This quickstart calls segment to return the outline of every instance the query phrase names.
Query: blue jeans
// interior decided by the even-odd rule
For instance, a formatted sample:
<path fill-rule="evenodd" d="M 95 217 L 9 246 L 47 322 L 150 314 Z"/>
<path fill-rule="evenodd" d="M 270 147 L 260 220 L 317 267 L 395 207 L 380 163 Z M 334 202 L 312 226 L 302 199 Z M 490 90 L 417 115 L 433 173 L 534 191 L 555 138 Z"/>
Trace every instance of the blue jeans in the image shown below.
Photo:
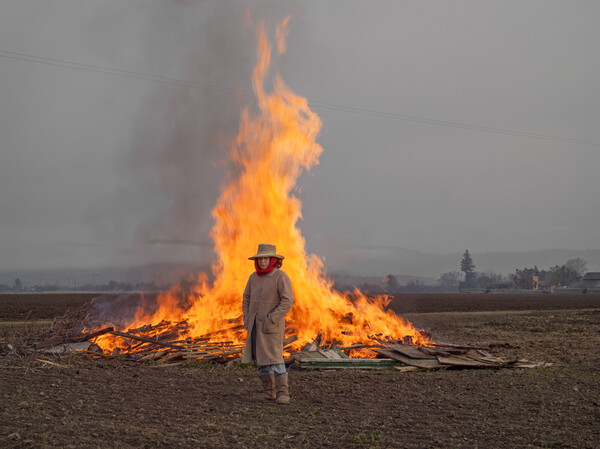
<path fill-rule="evenodd" d="M 259 377 L 262 377 L 268 374 L 269 374 L 269 372 L 273 371 L 276 376 L 280 376 L 288 373 L 286 371 L 285 364 L 283 363 L 279 364 L 267 365 L 259 365 L 258 368 L 258 373 Z"/>

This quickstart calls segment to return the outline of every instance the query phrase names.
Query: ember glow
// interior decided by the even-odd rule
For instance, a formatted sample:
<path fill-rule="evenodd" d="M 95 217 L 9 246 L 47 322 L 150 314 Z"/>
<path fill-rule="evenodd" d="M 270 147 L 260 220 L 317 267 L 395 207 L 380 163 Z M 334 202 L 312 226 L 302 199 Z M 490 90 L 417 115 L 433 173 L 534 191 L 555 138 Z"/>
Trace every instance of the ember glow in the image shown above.
<path fill-rule="evenodd" d="M 212 212 L 214 223 L 211 234 L 217 259 L 212 268 L 216 280 L 210 286 L 206 275 L 201 275 L 189 295 L 187 305 L 181 306 L 179 287 L 158 296 L 158 311 L 149 314 L 142 307 L 137 311 L 135 320 L 124 329 L 163 322 L 187 324 L 179 336 L 194 338 L 217 332 L 214 340 L 244 343 L 247 334 L 241 326 L 242 291 L 255 266 L 247 258 L 255 253 L 258 243 L 273 243 L 285 258 L 282 269 L 290 276 L 294 291 L 294 305 L 287 319 L 287 333 L 299 336 L 292 349 L 298 349 L 321 333 L 323 341 L 341 346 L 375 343 L 374 339 L 391 340 L 408 337 L 416 344 L 426 343 L 427 338 L 410 323 L 384 308 L 390 300 L 385 296 L 369 298 L 357 290 L 348 295 L 333 291 L 333 282 L 327 278 L 322 258 L 305 252 L 305 241 L 297 225 L 302 216 L 300 199 L 296 196 L 298 175 L 317 164 L 323 148 L 316 142 L 323 122 L 309 107 L 306 99 L 295 94 L 278 74 L 269 73 L 272 51 L 264 26 L 259 26 L 257 34 L 258 42 L 257 63 L 253 71 L 253 89 L 257 103 L 256 113 L 245 107 L 241 112 L 239 131 L 228 155 L 233 169 Z M 288 18 L 277 28 L 277 51 L 285 53 Z M 97 343 L 108 350 L 119 341 L 109 335 L 101 337 Z M 266 80 L 272 78 L 272 91 L 265 88 Z"/>

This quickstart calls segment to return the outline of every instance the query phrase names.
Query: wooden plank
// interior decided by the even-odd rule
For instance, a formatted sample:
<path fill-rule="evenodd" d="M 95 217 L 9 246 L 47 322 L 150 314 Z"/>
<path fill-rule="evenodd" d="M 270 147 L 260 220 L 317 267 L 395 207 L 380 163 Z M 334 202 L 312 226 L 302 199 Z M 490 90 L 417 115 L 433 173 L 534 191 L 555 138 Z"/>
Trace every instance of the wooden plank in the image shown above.
<path fill-rule="evenodd" d="M 318 359 L 326 359 L 327 357 L 319 352 L 320 351 L 299 351 L 301 352 L 291 353 L 291 356 L 296 360 L 301 361 L 305 359 L 309 359 L 313 358 Z"/>
<path fill-rule="evenodd" d="M 347 354 L 340 350 L 336 348 L 335 348 L 331 350 L 336 351 L 337 355 L 338 354 L 340 358 L 345 359 L 351 358 L 347 355 Z"/>
<path fill-rule="evenodd" d="M 449 348 L 456 349 L 472 349 L 485 350 L 489 348 L 486 348 L 478 347 L 463 345 L 459 345 L 447 343 L 430 343 L 430 346 L 444 348 L 451 349 Z"/>
<path fill-rule="evenodd" d="M 211 357 L 215 356 L 218 357 L 224 354 L 241 354 L 243 350 L 233 350 L 231 351 L 208 352 L 187 353 L 187 351 L 184 356 L 186 357 L 184 358 L 195 359 L 202 358 Z"/>
<path fill-rule="evenodd" d="M 188 352 L 204 352 L 217 351 L 233 349 L 242 349 L 246 346 L 244 345 L 222 345 L 224 346 L 216 345 L 213 345 L 209 346 L 192 346 L 187 348 Z"/>
<path fill-rule="evenodd" d="M 308 358 L 306 355 L 306 353 L 301 352 L 297 352 L 295 353 L 291 353 L 292 358 L 297 361 L 299 361 L 303 358 Z"/>
<path fill-rule="evenodd" d="M 312 361 L 308 360 L 303 361 L 300 365 L 301 369 L 383 369 L 397 365 L 396 361 L 389 359 L 344 359 L 346 360 L 338 359 L 320 359 Z"/>
<path fill-rule="evenodd" d="M 205 340 L 207 341 L 195 342 L 188 342 L 188 346 L 194 346 L 201 347 L 211 345 L 225 346 L 229 345 L 233 345 L 238 344 L 233 341 L 229 340 L 230 341 L 215 341 Z"/>
<path fill-rule="evenodd" d="M 426 359 L 421 359 L 411 358 L 403 355 L 399 353 L 394 350 L 384 349 L 374 349 L 374 351 L 382 355 L 386 356 L 403 363 L 407 365 L 414 366 L 419 368 L 430 369 L 437 369 L 447 367 L 447 366 L 441 364 L 436 358 Z"/>
<path fill-rule="evenodd" d="M 239 325 L 228 328 L 215 331 L 203 335 L 200 337 L 210 337 L 226 333 L 240 330 L 244 329 L 243 323 Z"/>
<path fill-rule="evenodd" d="M 159 361 L 166 362 L 176 359 L 181 358 L 185 355 L 184 354 L 183 352 L 176 352 L 163 356 L 165 357 L 160 358 Z"/>
<path fill-rule="evenodd" d="M 300 361 L 300 368 L 303 369 L 379 369 L 391 367 L 397 364 L 396 360 L 386 359 L 355 359 L 351 358 L 347 359 L 339 359 L 314 358 L 310 359 L 304 359 Z"/>
<path fill-rule="evenodd" d="M 426 354 L 434 357 L 438 355 L 442 355 L 449 356 L 451 355 L 451 353 L 443 350 L 440 348 L 433 348 L 429 347 L 419 346 L 418 349 L 422 352 Z"/>
<path fill-rule="evenodd" d="M 162 350 L 154 352 L 153 352 L 149 354 L 142 356 L 138 361 L 142 362 L 159 359 L 161 357 L 166 354 L 168 350 Z"/>
<path fill-rule="evenodd" d="M 61 336 L 54 336 L 49 339 L 42 342 L 36 344 L 36 349 L 40 349 L 45 348 L 51 346 L 55 346 L 60 344 L 65 343 L 66 338 Z"/>
<path fill-rule="evenodd" d="M 360 358 L 338 359 L 316 358 L 307 358 L 302 360 L 302 363 L 321 363 L 334 365 L 337 364 L 361 364 L 365 363 L 378 364 L 393 365 L 396 363 L 391 363 L 391 360 L 387 358 Z"/>
<path fill-rule="evenodd" d="M 368 348 L 379 347 L 380 345 L 360 344 L 356 344 L 354 345 L 342 347 L 336 347 L 335 349 L 341 350 L 342 351 L 346 350 L 359 349 Z"/>
<path fill-rule="evenodd" d="M 142 347 L 146 345 L 148 345 L 148 343 L 144 342 L 139 342 L 134 345 L 129 347 L 128 350 L 128 351 L 133 352 L 137 349 Z M 128 343 L 130 342 L 125 341 Z"/>
<path fill-rule="evenodd" d="M 319 348 L 322 340 L 322 335 L 320 332 L 315 338 L 312 343 L 307 343 L 302 349 L 303 352 L 311 352 L 318 351 Z"/>
<path fill-rule="evenodd" d="M 314 351 L 303 351 L 292 353 L 291 354 L 294 359 L 299 360 L 306 358 L 319 358 L 342 359 L 349 359 L 350 357 L 337 347 L 333 349 Z M 367 346 L 370 348 L 371 346 Z"/>
<path fill-rule="evenodd" d="M 184 353 L 184 358 L 190 360 L 210 360 L 219 358 L 223 357 L 227 355 L 238 354 L 242 352 L 242 350 L 233 350 L 229 351 L 215 352 L 211 353 L 199 354 L 190 353 L 192 354 Z"/>
<path fill-rule="evenodd" d="M 497 367 L 502 366 L 496 363 L 492 363 L 476 360 L 470 357 L 462 355 L 458 355 L 446 356 L 438 355 L 437 359 L 441 364 L 446 365 L 458 366 L 467 367 Z"/>
<path fill-rule="evenodd" d="M 172 348 L 185 350 L 185 347 L 166 342 L 157 341 L 152 339 L 126 333 L 117 331 L 111 331 L 107 332 L 113 335 L 140 341 L 151 343 L 161 346 L 170 347 Z"/>
<path fill-rule="evenodd" d="M 493 356 L 485 351 L 477 350 L 468 350 L 465 354 L 465 356 L 469 357 L 475 360 L 493 364 L 502 365 L 506 363 L 506 361 L 497 357 Z"/>
<path fill-rule="evenodd" d="M 342 358 L 336 351 L 331 349 L 326 349 L 328 350 L 323 350 L 317 351 L 329 359 L 340 359 Z"/>
<path fill-rule="evenodd" d="M 485 351 L 479 350 L 469 350 L 466 354 L 473 358 L 480 359 L 486 361 L 498 363 L 506 363 L 506 361 L 494 356 L 489 353 Z M 476 358 L 475 356 L 476 353 Z"/>
<path fill-rule="evenodd" d="M 110 332 L 114 330 L 114 328 L 112 327 L 107 327 L 97 331 L 88 333 L 69 339 L 69 342 L 80 342 L 87 341 Z"/>
<path fill-rule="evenodd" d="M 413 346 L 396 344 L 390 344 L 387 346 L 407 357 L 415 359 L 431 359 L 435 357 L 433 355 L 427 354 L 422 351 L 417 347 Z"/>
<path fill-rule="evenodd" d="M 298 340 L 298 336 L 297 335 L 293 335 L 289 337 L 288 337 L 283 340 L 283 347 L 289 346 L 290 345 L 294 342 Z"/>

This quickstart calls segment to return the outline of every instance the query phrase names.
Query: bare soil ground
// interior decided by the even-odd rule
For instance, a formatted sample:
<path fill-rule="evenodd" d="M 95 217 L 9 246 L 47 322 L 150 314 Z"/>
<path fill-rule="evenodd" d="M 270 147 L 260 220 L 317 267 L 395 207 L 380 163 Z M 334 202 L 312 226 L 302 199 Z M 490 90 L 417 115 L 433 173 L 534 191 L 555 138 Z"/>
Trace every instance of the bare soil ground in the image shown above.
<path fill-rule="evenodd" d="M 552 367 L 532 370 L 484 369 L 400 373 L 396 371 L 290 371 L 291 405 L 283 406 L 257 400 L 258 383 L 255 369 L 246 367 L 196 366 L 165 367 L 121 361 L 93 361 L 78 357 L 51 359 L 60 367 L 35 360 L 0 359 L 0 447 L 5 448 L 205 448 L 237 447 L 450 448 L 599 448 L 600 440 L 600 296 L 506 295 L 436 295 L 397 296 L 390 306 L 421 327 L 428 329 L 437 340 L 488 347 L 493 354 L 507 359 L 522 358 L 553 363 Z M 61 315 L 72 298 L 56 298 L 55 308 L 46 295 L 38 298 L 50 315 L 35 315 L 40 319 Z M 0 320 L 24 318 L 15 311 L 15 294 L 11 302 L 0 296 Z M 35 304 L 36 297 L 28 296 L 21 304 Z"/>

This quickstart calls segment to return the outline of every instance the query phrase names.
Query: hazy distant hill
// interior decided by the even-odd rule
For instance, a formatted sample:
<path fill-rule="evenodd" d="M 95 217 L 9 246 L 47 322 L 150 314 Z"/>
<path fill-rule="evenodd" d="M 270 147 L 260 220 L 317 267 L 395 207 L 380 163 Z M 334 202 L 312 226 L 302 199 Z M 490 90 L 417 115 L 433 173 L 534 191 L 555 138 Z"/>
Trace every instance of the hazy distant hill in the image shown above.
<path fill-rule="evenodd" d="M 364 257 L 340 268 L 331 267 L 328 271 L 333 272 L 337 271 L 349 274 L 361 274 L 365 276 L 383 276 L 389 273 L 397 273 L 409 276 L 420 276 L 438 278 L 440 274 L 449 271 L 460 270 L 460 263 L 463 253 L 441 254 L 427 253 L 402 249 L 380 249 L 372 251 Z M 513 273 L 516 268 L 531 267 L 536 266 L 541 269 L 546 269 L 556 265 L 561 265 L 570 259 L 579 257 L 587 262 L 588 271 L 600 271 L 600 250 L 587 250 L 583 251 L 554 249 L 528 252 L 506 252 L 472 253 L 472 257 L 476 267 L 476 272 L 491 271 L 503 274 Z"/>
<path fill-rule="evenodd" d="M 210 273 L 210 267 L 206 265 L 183 263 L 164 263 L 130 267 L 115 267 L 92 269 L 73 269 L 39 270 L 35 271 L 27 270 L 0 273 L 0 284 L 13 285 L 16 278 L 20 279 L 26 288 L 42 285 L 57 285 L 63 288 L 71 289 L 76 285 L 79 289 L 87 284 L 96 285 L 106 284 L 110 281 L 137 283 L 147 283 L 152 282 L 158 285 L 167 285 L 176 283 L 183 279 L 196 275 L 201 272 Z"/>
<path fill-rule="evenodd" d="M 392 273 L 387 273 L 381 276 L 363 276 L 347 274 L 337 274 L 333 273 L 329 276 L 334 280 L 336 288 L 341 290 L 350 289 L 353 287 L 360 287 L 366 284 L 368 286 L 378 286 L 385 289 L 387 284 L 385 276 Z M 436 279 L 431 277 L 414 276 L 394 275 L 399 285 L 400 286 L 404 286 L 413 280 L 423 284 L 430 285 L 435 283 Z"/>
<path fill-rule="evenodd" d="M 371 278 L 380 280 L 389 273 L 398 277 L 399 282 L 417 280 L 430 284 L 444 272 L 459 270 L 462 253 L 444 254 L 437 254 L 393 248 L 379 248 L 362 252 L 358 258 L 355 252 L 349 263 L 338 263 L 345 260 L 337 254 L 338 265 L 327 264 L 327 271 L 339 282 L 350 282 L 350 278 L 360 277 L 362 282 L 367 282 Z M 210 273 L 210 268 L 207 264 L 166 263 L 124 268 L 113 267 L 102 269 L 70 269 L 35 271 L 17 271 L 0 273 L 0 284 L 13 285 L 15 278 L 20 278 L 26 288 L 41 284 L 55 284 L 65 288 L 72 287 L 76 283 L 78 287 L 88 284 L 101 285 L 113 280 L 119 282 L 153 282 L 159 285 L 175 283 L 184 278 L 202 272 Z M 505 252 L 471 253 L 477 271 L 492 271 L 503 274 L 513 273 L 516 268 L 532 267 L 536 266 L 541 269 L 547 269 L 555 265 L 561 265 L 570 259 L 579 257 L 587 262 L 588 271 L 600 271 L 600 250 L 588 250 L 584 251 L 555 249 L 529 252 Z M 353 283 L 358 282 L 355 278 Z"/>

